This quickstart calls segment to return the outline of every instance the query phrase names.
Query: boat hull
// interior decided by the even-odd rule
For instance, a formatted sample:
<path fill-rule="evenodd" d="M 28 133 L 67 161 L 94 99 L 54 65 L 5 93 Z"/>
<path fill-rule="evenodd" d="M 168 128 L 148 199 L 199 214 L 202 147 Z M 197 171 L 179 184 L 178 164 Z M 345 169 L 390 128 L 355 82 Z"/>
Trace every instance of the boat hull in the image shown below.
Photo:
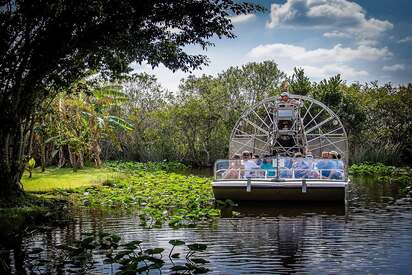
<path fill-rule="evenodd" d="M 348 182 L 343 181 L 335 182 L 318 180 L 316 181 L 304 181 L 300 180 L 282 181 L 259 180 L 255 180 L 222 180 L 213 182 L 213 191 L 216 199 L 221 200 L 230 199 L 234 201 L 306 201 L 345 202 L 346 198 L 346 193 Z"/>

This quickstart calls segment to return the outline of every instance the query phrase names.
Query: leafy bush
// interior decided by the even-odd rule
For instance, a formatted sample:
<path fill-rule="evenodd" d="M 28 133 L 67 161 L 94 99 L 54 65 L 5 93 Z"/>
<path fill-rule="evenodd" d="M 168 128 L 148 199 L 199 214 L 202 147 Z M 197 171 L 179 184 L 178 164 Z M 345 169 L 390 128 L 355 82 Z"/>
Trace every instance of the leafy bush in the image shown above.
<path fill-rule="evenodd" d="M 355 175 L 372 175 L 377 176 L 392 175 L 394 172 L 396 168 L 393 166 L 388 166 L 381 163 L 373 163 L 365 162 L 367 163 L 358 164 L 354 164 L 350 167 L 349 172 L 350 174 Z"/>

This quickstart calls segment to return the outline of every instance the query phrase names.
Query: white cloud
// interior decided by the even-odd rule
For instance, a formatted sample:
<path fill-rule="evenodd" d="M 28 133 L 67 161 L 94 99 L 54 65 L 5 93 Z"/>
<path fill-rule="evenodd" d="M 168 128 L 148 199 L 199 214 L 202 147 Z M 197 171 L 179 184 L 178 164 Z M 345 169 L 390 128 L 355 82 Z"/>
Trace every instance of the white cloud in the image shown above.
<path fill-rule="evenodd" d="M 243 14 L 239 15 L 230 17 L 232 24 L 238 24 L 253 20 L 257 17 L 256 16 L 255 14 Z"/>
<path fill-rule="evenodd" d="M 294 67 L 302 67 L 307 75 L 316 81 L 333 76 L 340 73 L 346 80 L 355 80 L 359 81 L 366 80 L 370 73 L 364 69 L 360 69 L 355 66 L 354 62 L 361 61 L 372 62 L 382 60 L 393 55 L 387 48 L 378 48 L 362 45 L 353 48 L 347 47 L 343 47 L 339 44 L 331 48 L 327 48 L 307 49 L 304 47 L 288 44 L 275 43 L 277 44 L 270 44 L 260 45 L 250 50 L 247 54 L 247 58 L 251 61 L 273 60 L 279 64 L 280 69 L 292 74 Z"/>
<path fill-rule="evenodd" d="M 286 44 L 277 43 L 273 44 L 260 45 L 252 49 L 248 53 L 248 57 L 256 60 L 269 59 L 267 58 L 276 60 L 285 59 L 311 64 L 328 63 L 340 63 L 361 60 L 373 61 L 391 56 L 393 54 L 386 48 L 378 48 L 362 45 L 361 45 L 356 48 L 344 48 L 339 44 L 330 49 L 324 48 L 320 48 L 312 50 L 308 50 L 303 47 Z"/>
<path fill-rule="evenodd" d="M 323 35 L 324 37 L 331 38 L 345 38 L 349 37 L 349 34 L 343 32 L 337 31 L 333 31 L 329 32 L 325 32 Z"/>
<path fill-rule="evenodd" d="M 403 43 L 412 42 L 412 36 L 410 35 L 407 36 L 399 40 L 398 43 Z"/>
<path fill-rule="evenodd" d="M 405 65 L 403 64 L 395 64 L 391 65 L 383 66 L 382 70 L 385 71 L 389 71 L 393 72 L 396 71 L 405 70 Z"/>
<path fill-rule="evenodd" d="M 369 75 L 368 71 L 362 70 L 357 70 L 354 68 L 347 65 L 333 64 L 329 64 L 317 67 L 307 65 L 297 66 L 303 68 L 305 72 L 309 77 L 320 80 L 321 79 L 328 78 L 335 75 L 340 74 L 345 78 L 351 78 L 358 79 L 361 77 L 365 77 Z"/>
<path fill-rule="evenodd" d="M 359 5 L 351 1 L 345 0 L 288 0 L 283 4 L 272 4 L 270 18 L 266 25 L 269 29 L 280 25 L 285 26 L 292 26 L 307 27 L 330 30 L 323 35 L 326 37 L 341 37 L 344 35 L 354 38 L 364 44 L 372 44 L 385 31 L 393 28 L 393 24 L 386 20 L 381 20 L 374 18 L 368 18 L 364 9 Z"/>

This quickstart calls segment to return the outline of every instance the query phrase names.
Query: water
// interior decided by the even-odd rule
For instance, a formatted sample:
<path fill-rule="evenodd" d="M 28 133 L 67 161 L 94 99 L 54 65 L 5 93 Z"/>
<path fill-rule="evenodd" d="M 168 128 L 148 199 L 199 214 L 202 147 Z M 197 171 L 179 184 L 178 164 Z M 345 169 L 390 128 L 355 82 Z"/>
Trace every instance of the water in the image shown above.
<path fill-rule="evenodd" d="M 224 211 L 223 217 L 212 223 L 199 224 L 196 228 L 172 229 L 167 227 L 148 229 L 140 228 L 138 217 L 132 214 L 113 215 L 96 212 L 80 211 L 74 214 L 74 221 L 68 225 L 46 228 L 20 240 L 15 250 L 3 251 L 10 260 L 10 265 L 24 263 L 24 252 L 36 247 L 43 247 L 42 257 L 55 257 L 53 247 L 57 244 L 80 236 L 81 232 L 95 232 L 102 230 L 120 235 L 126 241 L 139 239 L 144 241 L 144 246 L 170 248 L 168 241 L 172 239 L 180 239 L 189 243 L 200 242 L 208 245 L 207 251 L 200 254 L 211 263 L 205 265 L 211 269 L 211 274 L 250 274 L 313 273 L 351 274 L 355 273 L 404 274 L 412 274 L 410 263 L 412 256 L 412 204 L 408 203 L 394 202 L 400 195 L 396 186 L 378 184 L 371 180 L 354 179 L 350 188 L 350 202 L 348 207 L 336 205 L 263 204 L 249 203 Z M 103 265 L 104 254 L 96 252 L 95 256 L 96 264 L 90 274 L 103 274 L 112 272 L 110 265 Z M 161 274 L 168 274 L 171 264 L 169 261 Z M 231 210 L 238 212 L 236 217 L 231 216 Z M 160 274 L 158 270 L 152 274 Z"/>

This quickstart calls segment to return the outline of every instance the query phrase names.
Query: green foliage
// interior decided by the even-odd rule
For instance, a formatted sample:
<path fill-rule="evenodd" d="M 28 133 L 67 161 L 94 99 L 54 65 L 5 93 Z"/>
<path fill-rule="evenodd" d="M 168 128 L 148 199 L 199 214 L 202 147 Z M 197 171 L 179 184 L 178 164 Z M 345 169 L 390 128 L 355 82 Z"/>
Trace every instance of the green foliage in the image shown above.
<path fill-rule="evenodd" d="M 383 163 L 396 165 L 401 163 L 401 148 L 400 144 L 393 144 L 389 143 L 383 144 L 380 142 L 377 144 L 372 144 L 374 143 L 370 140 L 358 145 L 352 153 L 351 160 L 354 163 L 361 163 L 366 161 L 374 163 L 383 162 Z"/>
<path fill-rule="evenodd" d="M 349 168 L 349 173 L 353 175 L 370 176 L 375 177 L 377 181 L 384 183 L 396 184 L 399 185 L 401 193 L 404 193 L 405 195 L 412 190 L 412 172 L 411 168 L 407 167 L 402 168 L 400 167 L 388 166 L 381 163 L 363 163 L 358 165 L 354 164 Z"/>
<path fill-rule="evenodd" d="M 228 140 L 233 126 L 245 108 L 264 98 L 278 93 L 280 84 L 286 77 L 284 73 L 279 70 L 276 63 L 272 61 L 267 61 L 260 63 L 250 63 L 240 67 L 232 67 L 216 77 L 204 75 L 200 77 L 191 76 L 182 81 L 178 93 L 174 96 L 159 86 L 155 78 L 147 75 L 136 75 L 125 83 L 125 91 L 129 96 L 130 100 L 125 109 L 128 115 L 128 120 L 133 122 L 134 128 L 130 137 L 121 137 L 124 144 L 123 149 L 127 154 L 126 158 L 147 161 L 176 160 L 198 166 L 212 165 L 217 158 L 226 158 L 228 150 Z"/>
<path fill-rule="evenodd" d="M 397 169 L 393 166 L 388 166 L 381 163 L 364 163 L 360 164 L 352 164 L 349 170 L 349 173 L 353 175 L 365 175 L 378 176 L 393 175 Z"/>
<path fill-rule="evenodd" d="M 104 159 L 118 159 L 160 162 L 164 160 L 173 160 L 190 164 L 194 166 L 209 166 L 217 159 L 227 158 L 229 140 L 232 128 L 243 111 L 255 102 L 278 93 L 280 84 L 286 77 L 272 60 L 260 63 L 250 63 L 240 67 L 232 67 L 215 77 L 204 75 L 200 77 L 190 76 L 182 81 L 178 93 L 172 94 L 159 85 L 155 77 L 145 74 L 136 74 L 116 84 L 100 84 L 89 85 L 85 82 L 81 82 L 82 97 L 75 102 L 77 107 L 71 111 L 67 108 L 68 117 L 59 117 L 59 121 L 68 126 L 65 131 L 58 130 L 58 135 L 67 135 L 73 149 L 79 148 L 85 159 L 93 159 L 101 149 Z M 291 92 L 311 96 L 327 105 L 339 116 L 348 134 L 350 154 L 350 162 L 361 163 L 366 161 L 397 165 L 408 162 L 412 144 L 409 138 L 412 127 L 410 121 L 410 94 L 412 87 L 400 87 L 396 89 L 388 85 L 380 87 L 373 83 L 366 85 L 353 84 L 349 85 L 338 75 L 317 83 L 311 83 L 302 69 L 295 68 L 289 87 Z M 48 139 L 51 145 L 61 143 L 58 139 L 52 140 Z M 51 119 L 45 125 L 58 125 Z M 78 111 L 86 113 L 78 120 Z M 116 126 L 121 126 L 125 131 L 118 131 Z M 322 120 L 322 115 L 317 119 Z"/>
<path fill-rule="evenodd" d="M 202 219 L 210 219 L 220 215 L 219 209 L 214 209 L 212 188 L 210 179 L 183 175 L 168 171 L 185 168 L 186 167 L 175 163 L 161 163 L 157 164 L 153 163 L 136 163 L 128 162 L 124 163 L 112 162 L 107 165 L 119 173 L 122 177 L 117 178 L 109 185 L 95 186 L 74 190 L 72 195 L 75 201 L 80 201 L 85 205 L 93 207 L 114 208 L 127 208 L 138 209 L 140 214 L 141 224 L 149 227 L 160 226 L 165 222 L 174 227 L 189 226 Z"/>
<path fill-rule="evenodd" d="M 305 96 L 311 93 L 312 89 L 312 84 L 309 78 L 305 75 L 304 70 L 305 69 L 299 68 L 294 68 L 294 72 L 289 82 L 289 91 L 294 94 L 303 95 Z"/>
<path fill-rule="evenodd" d="M 177 172 L 181 172 L 186 171 L 189 167 L 182 163 L 175 161 L 150 162 L 143 163 L 139 162 L 111 161 L 107 161 L 105 165 L 115 171 L 123 172 L 132 171 L 149 171 L 153 172 L 156 171 Z"/>
<path fill-rule="evenodd" d="M 2 67 L 0 71 L 0 120 L 2 124 L 0 132 L 0 147 L 4 152 L 0 161 L 0 183 L 5 186 L 0 189 L 0 197 L 15 196 L 21 193 L 19 182 L 24 168 L 25 154 L 30 153 L 30 143 L 26 141 L 26 136 L 32 129 L 34 114 L 40 107 L 62 91 L 66 91 L 78 81 L 93 72 L 99 72 L 105 78 L 120 78 L 126 73 L 131 71 L 130 64 L 134 62 L 141 64 L 145 62 L 154 67 L 161 64 L 174 71 L 180 69 L 187 71 L 207 63 L 207 57 L 203 55 L 191 55 L 184 50 L 187 45 L 199 45 L 204 49 L 213 44 L 209 40 L 212 36 L 234 38 L 233 27 L 229 15 L 240 15 L 263 10 L 260 6 L 229 0 L 211 1 L 207 0 L 191 1 L 138 1 L 128 0 L 117 2 L 106 0 L 89 0 L 81 1 L 76 4 L 68 0 L 50 1 L 6 0 L 0 2 L 0 53 L 0 63 Z M 78 133 L 70 135 L 69 141 L 74 144 L 71 159 L 81 166 L 83 157 L 81 153 L 83 136 Z M 99 151 L 96 144 L 93 149 L 96 165 L 100 164 L 97 155 Z M 80 91 L 83 86 L 77 85 Z M 178 32 L 171 31 L 177 28 Z M 80 127 L 81 122 L 75 125 Z"/>
<path fill-rule="evenodd" d="M 341 120 L 349 136 L 350 136 L 361 131 L 364 125 L 366 115 L 362 108 L 361 102 L 349 92 L 347 90 L 348 88 L 342 79 L 340 75 L 336 75 L 336 76 L 323 80 L 313 88 L 311 96 L 325 104 L 335 112 Z"/>

